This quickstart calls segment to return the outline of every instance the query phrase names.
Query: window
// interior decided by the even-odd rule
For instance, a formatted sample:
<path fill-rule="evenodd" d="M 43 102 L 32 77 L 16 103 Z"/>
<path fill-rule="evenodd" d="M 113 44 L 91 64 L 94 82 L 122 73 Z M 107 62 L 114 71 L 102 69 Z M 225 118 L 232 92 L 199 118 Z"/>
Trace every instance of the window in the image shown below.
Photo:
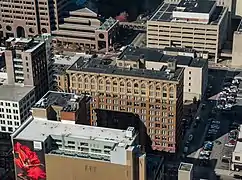
<path fill-rule="evenodd" d="M 191 92 L 191 89 L 188 89 L 189 92 Z"/>
<path fill-rule="evenodd" d="M 191 80 L 191 77 L 189 77 L 189 80 Z"/>
<path fill-rule="evenodd" d="M 240 156 L 235 156 L 235 160 L 238 161 L 240 161 Z"/>
<path fill-rule="evenodd" d="M 12 127 L 8 127 L 8 131 L 11 132 L 13 131 L 13 128 Z"/>
<path fill-rule="evenodd" d="M 191 83 L 189 83 L 189 86 L 191 86 Z"/>
<path fill-rule="evenodd" d="M 3 131 L 6 131 L 6 127 L 1 127 L 2 132 Z"/>
<path fill-rule="evenodd" d="M 189 71 L 189 74 L 191 74 L 191 71 Z"/>

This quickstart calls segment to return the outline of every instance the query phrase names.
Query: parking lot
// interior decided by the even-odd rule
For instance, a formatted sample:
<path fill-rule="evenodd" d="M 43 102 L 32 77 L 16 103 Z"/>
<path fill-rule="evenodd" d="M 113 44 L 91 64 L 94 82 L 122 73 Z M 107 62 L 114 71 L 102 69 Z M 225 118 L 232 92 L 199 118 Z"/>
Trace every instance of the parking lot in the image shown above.
<path fill-rule="evenodd" d="M 218 174 L 227 175 L 233 176 L 236 172 L 234 172 L 229 169 L 230 165 L 230 159 L 233 150 L 236 143 L 236 136 L 233 131 L 242 123 L 239 118 L 242 116 L 242 84 L 237 81 L 233 80 L 233 78 L 236 74 L 236 72 L 227 71 L 223 70 L 209 70 L 209 83 L 207 93 L 207 99 L 201 102 L 201 106 L 203 107 L 197 115 L 200 119 L 199 124 L 194 127 L 194 123 L 196 123 L 196 116 L 188 131 L 189 132 L 184 141 L 184 147 L 188 146 L 188 150 L 186 154 L 186 160 L 193 159 L 193 162 L 197 162 L 199 167 L 206 167 L 209 169 L 215 169 Z M 193 136 L 191 139 L 191 135 Z M 185 151 L 186 149 L 182 150 Z"/>

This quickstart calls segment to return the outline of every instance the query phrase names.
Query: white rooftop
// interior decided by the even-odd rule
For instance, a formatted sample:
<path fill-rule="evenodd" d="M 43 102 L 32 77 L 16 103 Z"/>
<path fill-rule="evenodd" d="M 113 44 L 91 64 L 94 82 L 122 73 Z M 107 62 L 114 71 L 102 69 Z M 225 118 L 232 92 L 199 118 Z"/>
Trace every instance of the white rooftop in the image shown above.
<path fill-rule="evenodd" d="M 79 54 L 74 54 L 76 55 L 55 55 L 53 58 L 55 64 L 70 65 L 71 65 L 75 62 L 81 57 L 83 56 Z"/>
<path fill-rule="evenodd" d="M 9 101 L 18 102 L 27 95 L 33 90 L 34 90 L 34 88 L 33 86 L 29 86 L 13 85 L 4 85 L 0 86 L 0 100 Z"/>
<path fill-rule="evenodd" d="M 239 153 L 241 153 L 242 151 L 242 142 L 237 141 L 234 151 L 234 152 Z"/>
<path fill-rule="evenodd" d="M 19 43 L 17 42 L 22 43 L 28 43 L 32 41 L 32 38 L 14 38 L 12 37 L 8 39 L 7 38 L 6 42 L 12 42 Z"/>
<path fill-rule="evenodd" d="M 31 117 L 23 123 L 12 135 L 12 139 L 17 139 L 35 141 L 41 141 L 41 142 L 45 141 L 48 136 L 50 135 L 57 136 L 61 136 L 65 135 L 71 138 L 89 139 L 97 141 L 116 143 L 128 145 L 132 145 L 132 144 L 136 137 L 135 135 L 132 137 L 127 137 L 126 130 L 122 130 L 106 128 L 91 126 L 82 125 L 74 124 L 67 124 L 55 121 L 44 120 L 41 118 Z"/>

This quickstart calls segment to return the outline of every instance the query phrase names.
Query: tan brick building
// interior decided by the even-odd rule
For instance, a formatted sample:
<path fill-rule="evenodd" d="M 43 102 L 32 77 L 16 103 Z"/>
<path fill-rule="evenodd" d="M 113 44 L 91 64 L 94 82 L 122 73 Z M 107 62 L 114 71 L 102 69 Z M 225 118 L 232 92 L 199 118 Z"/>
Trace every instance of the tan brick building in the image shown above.
<path fill-rule="evenodd" d="M 90 60 L 80 59 L 67 70 L 70 80 L 70 88 L 71 92 L 79 93 L 83 93 L 91 95 L 93 99 L 91 105 L 91 124 L 95 126 L 98 125 L 97 118 L 97 110 L 106 110 L 114 112 L 134 113 L 138 115 L 140 120 L 140 132 L 148 134 L 152 142 L 153 149 L 175 152 L 179 141 L 181 137 L 181 126 L 183 94 L 183 68 L 177 68 L 175 64 L 170 69 L 164 66 L 158 71 L 142 69 L 129 67 L 118 67 L 115 65 L 116 61 L 95 59 L 94 58 Z M 142 126 L 146 126 L 145 130 Z M 107 116 L 111 116 L 110 114 L 105 115 Z"/>

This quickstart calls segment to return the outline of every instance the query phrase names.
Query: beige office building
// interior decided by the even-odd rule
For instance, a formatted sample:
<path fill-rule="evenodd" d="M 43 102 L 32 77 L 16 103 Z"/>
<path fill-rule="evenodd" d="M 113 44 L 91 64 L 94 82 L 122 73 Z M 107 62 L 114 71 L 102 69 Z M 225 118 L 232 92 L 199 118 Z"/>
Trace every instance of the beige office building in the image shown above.
<path fill-rule="evenodd" d="M 91 124 L 95 126 L 99 126 L 97 119 L 99 116 L 99 111 L 105 111 L 104 115 L 104 119 L 118 119 L 119 117 L 112 118 L 111 112 L 115 112 L 130 113 L 138 115 L 138 126 L 141 136 L 142 142 L 146 143 L 145 134 L 148 134 L 152 144 L 150 144 L 154 150 L 172 152 L 176 152 L 181 136 L 181 123 L 183 108 L 183 76 L 184 68 L 176 67 L 176 64 L 171 65 L 170 67 L 164 66 L 158 71 L 143 69 L 138 66 L 128 67 L 117 67 L 116 61 L 92 58 L 91 60 L 86 59 L 81 59 L 74 63 L 67 71 L 70 78 L 70 91 L 77 93 L 82 93 L 91 95 L 93 99 L 91 103 Z"/>
<path fill-rule="evenodd" d="M 140 48 L 129 46 L 118 56 L 117 60 L 117 65 L 122 67 L 125 66 L 129 66 L 133 68 L 138 68 L 136 67 L 143 68 L 158 71 L 163 67 L 161 66 L 166 66 L 170 63 L 176 63 L 178 67 L 183 67 L 184 68 L 183 96 L 183 101 L 187 101 L 185 100 L 192 101 L 195 97 L 197 100 L 202 98 L 206 90 L 207 85 L 208 81 L 208 60 L 200 58 L 196 58 L 196 53 L 194 50 L 190 49 L 175 48 L 169 47 L 162 50 L 158 49 L 146 48 Z"/>
<path fill-rule="evenodd" d="M 220 51 L 222 48 L 223 44 L 227 37 L 227 31 L 228 9 L 224 7 L 217 7 L 215 1 L 187 1 L 183 0 L 178 4 L 169 4 L 163 3 L 154 14 L 147 23 L 147 47 L 156 48 L 174 47 L 178 47 L 194 49 L 199 52 L 203 53 L 207 53 L 214 58 L 216 63 L 219 56 Z"/>

